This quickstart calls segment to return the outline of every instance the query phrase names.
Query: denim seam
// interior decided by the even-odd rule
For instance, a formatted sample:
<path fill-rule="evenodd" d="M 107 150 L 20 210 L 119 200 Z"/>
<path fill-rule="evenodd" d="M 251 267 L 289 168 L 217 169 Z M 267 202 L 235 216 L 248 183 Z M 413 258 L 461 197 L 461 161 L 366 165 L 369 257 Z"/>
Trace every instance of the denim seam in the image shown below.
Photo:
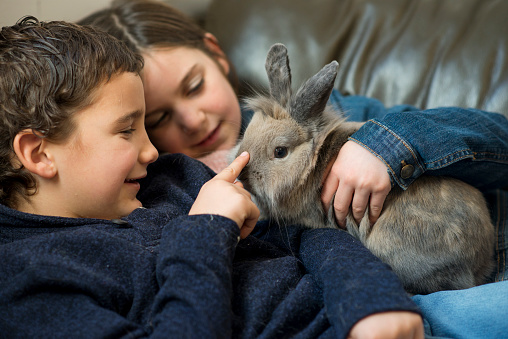
<path fill-rule="evenodd" d="M 474 154 L 466 154 L 457 158 L 449 159 L 450 158 L 456 154 L 464 152 L 470 152 L 470 150 L 460 150 L 448 155 L 447 156 L 440 159 L 435 160 L 431 162 L 427 162 L 425 163 L 428 170 L 435 170 L 443 168 L 448 166 L 451 164 L 467 158 L 473 158 L 474 160 Z M 439 162 L 443 162 L 442 164 L 436 167 L 432 167 L 431 165 Z M 450 160 L 445 160 L 448 159 Z"/>
<path fill-rule="evenodd" d="M 464 149 L 462 150 L 458 150 L 453 153 L 441 158 L 430 162 L 426 162 L 426 164 L 432 164 L 437 162 L 446 161 L 444 160 L 458 153 L 468 152 L 472 152 L 469 150 L 471 149 Z M 470 154 L 462 156 L 458 159 L 462 159 L 465 157 L 471 157 L 472 155 L 471 153 Z"/>
<path fill-rule="evenodd" d="M 487 160 L 504 163 L 508 163 L 508 156 L 500 153 L 488 152 L 473 152 L 473 159 L 481 161 L 482 160 Z M 486 155 L 483 157 L 478 157 L 478 155 Z"/>
<path fill-rule="evenodd" d="M 374 120 L 370 120 L 370 121 L 384 129 L 391 134 L 403 144 L 404 146 L 411 154 L 415 163 L 415 165 L 419 166 L 421 169 L 423 173 L 424 171 L 424 170 L 419 163 L 418 158 L 412 148 L 402 139 L 395 133 L 389 129 L 389 128 Z"/>
<path fill-rule="evenodd" d="M 453 153 L 439 159 L 429 162 L 425 162 L 426 168 L 429 170 L 435 170 L 443 168 L 448 166 L 451 164 L 470 157 L 474 161 L 484 161 L 505 162 L 501 159 L 499 159 L 500 154 L 496 153 L 488 152 L 473 152 L 469 149 L 464 149 L 462 150 L 458 150 Z M 454 158 L 454 154 L 455 155 L 460 153 L 467 153 L 459 157 Z M 485 155 L 492 155 L 495 157 L 479 157 L 480 154 Z M 433 168 L 432 164 L 439 163 L 442 162 L 439 166 Z"/>

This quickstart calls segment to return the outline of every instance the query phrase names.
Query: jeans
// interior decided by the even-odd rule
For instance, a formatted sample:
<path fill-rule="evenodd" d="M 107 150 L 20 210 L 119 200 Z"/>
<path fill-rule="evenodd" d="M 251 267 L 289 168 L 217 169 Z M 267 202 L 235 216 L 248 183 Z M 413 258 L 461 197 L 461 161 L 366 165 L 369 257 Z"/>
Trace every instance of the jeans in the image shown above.
<path fill-rule="evenodd" d="M 483 285 L 464 290 L 438 292 L 427 295 L 417 295 L 412 298 L 424 313 L 426 336 L 432 338 L 452 338 L 457 339 L 464 338 L 471 339 L 508 338 L 508 281 L 503 281 Z"/>

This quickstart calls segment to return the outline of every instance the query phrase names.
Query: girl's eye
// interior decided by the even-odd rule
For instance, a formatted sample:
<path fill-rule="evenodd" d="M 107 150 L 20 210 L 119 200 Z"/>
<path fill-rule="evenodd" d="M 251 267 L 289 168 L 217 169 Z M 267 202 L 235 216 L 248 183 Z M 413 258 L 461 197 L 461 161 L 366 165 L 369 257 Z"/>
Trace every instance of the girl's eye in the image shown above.
<path fill-rule="evenodd" d="M 204 78 L 201 76 L 197 77 L 195 77 L 189 84 L 189 89 L 187 93 L 189 95 L 191 95 L 198 92 L 202 87 L 204 83 Z"/>
<path fill-rule="evenodd" d="M 288 155 L 288 151 L 287 147 L 281 146 L 277 147 L 276 147 L 274 151 L 274 157 L 277 158 L 284 158 Z"/>

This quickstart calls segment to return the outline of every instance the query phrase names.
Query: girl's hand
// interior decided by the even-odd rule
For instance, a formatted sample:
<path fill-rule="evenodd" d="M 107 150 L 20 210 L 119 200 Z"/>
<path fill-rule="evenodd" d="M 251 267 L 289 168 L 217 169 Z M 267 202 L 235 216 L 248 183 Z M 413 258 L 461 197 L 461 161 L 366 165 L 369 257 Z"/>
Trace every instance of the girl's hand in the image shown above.
<path fill-rule="evenodd" d="M 325 210 L 328 210 L 335 193 L 334 205 L 335 215 L 338 225 L 342 228 L 346 228 L 346 218 L 351 207 L 354 219 L 358 222 L 363 218 L 367 205 L 369 208 L 369 217 L 371 224 L 375 223 L 379 217 L 386 197 L 391 189 L 391 184 L 386 165 L 379 159 L 363 147 L 352 141 L 347 141 L 341 149 L 337 158 L 325 180 L 321 197 Z"/>
<path fill-rule="evenodd" d="M 214 214 L 226 217 L 236 222 L 240 228 L 240 236 L 242 239 L 251 233 L 255 226 L 260 214 L 259 210 L 256 205 L 252 202 L 250 193 L 246 191 L 241 183 L 236 181 L 236 178 L 249 161 L 249 154 L 245 152 L 238 157 L 227 167 L 206 183 L 202 187 L 196 199 L 189 212 L 189 215 L 206 214 Z"/>
<path fill-rule="evenodd" d="M 424 339 L 424 332 L 422 318 L 417 313 L 399 311 L 397 312 L 387 312 L 375 314 L 364 318 L 355 324 L 348 335 L 348 339 L 363 338 L 361 339 L 378 338 L 399 338 Z"/>

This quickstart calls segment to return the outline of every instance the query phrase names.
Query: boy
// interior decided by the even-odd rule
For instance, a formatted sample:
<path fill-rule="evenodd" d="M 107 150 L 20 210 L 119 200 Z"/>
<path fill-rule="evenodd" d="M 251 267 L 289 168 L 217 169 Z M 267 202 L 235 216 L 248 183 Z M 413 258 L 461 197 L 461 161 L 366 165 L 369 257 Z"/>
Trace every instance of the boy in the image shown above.
<path fill-rule="evenodd" d="M 419 338 L 423 336 L 422 322 L 416 307 L 406 295 L 394 274 L 347 233 L 336 230 L 310 230 L 288 225 L 282 233 L 277 225 L 257 223 L 255 237 L 250 236 L 260 212 L 235 177 L 249 160 L 248 154 L 242 155 L 218 175 L 196 161 L 181 155 L 170 155 L 155 161 L 158 154 L 145 133 L 143 88 L 139 75 L 143 62 L 121 43 L 103 32 L 63 22 L 41 23 L 29 16 L 12 27 L 4 27 L 0 34 L 0 202 L 0 333 L 7 337 L 142 337 L 151 336 L 203 338 L 208 337 L 332 337 L 359 336 L 364 331 L 374 331 L 384 337 L 400 334 Z"/>

